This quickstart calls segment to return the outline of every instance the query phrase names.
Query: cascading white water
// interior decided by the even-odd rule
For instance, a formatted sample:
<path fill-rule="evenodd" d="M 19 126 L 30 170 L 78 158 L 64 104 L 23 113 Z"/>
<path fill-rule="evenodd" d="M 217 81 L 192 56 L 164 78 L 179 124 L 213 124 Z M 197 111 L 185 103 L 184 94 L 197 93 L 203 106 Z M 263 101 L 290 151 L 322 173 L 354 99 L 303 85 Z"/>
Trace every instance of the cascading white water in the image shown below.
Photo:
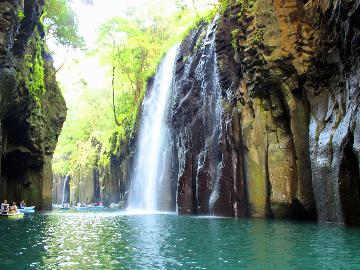
<path fill-rule="evenodd" d="M 70 183 L 70 177 L 67 175 L 64 180 L 63 187 L 63 192 L 62 203 L 68 203 L 69 201 L 69 192 L 70 188 L 69 183 L 70 185 L 69 181 Z"/>
<path fill-rule="evenodd" d="M 177 47 L 173 47 L 166 55 L 159 67 L 152 86 L 149 90 L 143 101 L 142 114 L 137 144 L 137 153 L 135 157 L 135 162 L 132 175 L 128 209 L 132 210 L 135 209 L 149 211 L 154 211 L 167 209 L 169 207 L 161 205 L 161 200 L 160 195 L 164 196 L 163 192 L 170 193 L 170 184 L 167 180 L 165 171 L 167 167 L 167 154 L 169 146 L 169 130 L 166 122 L 169 100 L 169 93 L 173 84 L 173 77 Z"/>

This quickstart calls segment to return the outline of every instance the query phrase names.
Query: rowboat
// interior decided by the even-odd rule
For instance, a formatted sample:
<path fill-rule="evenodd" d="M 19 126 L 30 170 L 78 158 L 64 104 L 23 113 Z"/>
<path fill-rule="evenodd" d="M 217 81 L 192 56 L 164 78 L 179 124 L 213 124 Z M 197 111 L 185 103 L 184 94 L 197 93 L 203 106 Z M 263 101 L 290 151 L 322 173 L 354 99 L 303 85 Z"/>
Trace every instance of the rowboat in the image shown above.
<path fill-rule="evenodd" d="M 94 205 L 96 206 L 92 205 L 89 205 L 86 207 L 90 210 L 101 210 L 106 209 L 106 207 L 101 205 Z"/>
<path fill-rule="evenodd" d="M 31 207 L 26 207 L 20 208 L 17 210 L 21 213 L 34 213 L 35 211 L 35 206 L 29 206 Z"/>
<path fill-rule="evenodd" d="M 86 206 L 77 206 L 73 209 L 80 211 L 88 211 L 99 210 L 103 210 L 107 208 L 104 206 L 100 206 L 88 205 Z"/>
<path fill-rule="evenodd" d="M 84 211 L 88 209 L 86 206 L 77 206 L 73 209 L 80 211 Z"/>
<path fill-rule="evenodd" d="M 3 212 L 1 213 L 0 214 L 0 218 L 15 219 L 22 219 L 24 217 L 24 213 L 16 212 L 18 213 L 11 214 Z"/>

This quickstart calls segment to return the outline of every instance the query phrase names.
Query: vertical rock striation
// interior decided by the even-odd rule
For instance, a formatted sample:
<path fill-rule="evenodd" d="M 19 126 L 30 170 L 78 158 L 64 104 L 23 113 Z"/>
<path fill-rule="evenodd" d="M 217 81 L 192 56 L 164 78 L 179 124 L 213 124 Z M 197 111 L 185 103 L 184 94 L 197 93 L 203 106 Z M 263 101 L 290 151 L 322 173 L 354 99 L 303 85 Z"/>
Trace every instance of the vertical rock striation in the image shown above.
<path fill-rule="evenodd" d="M 304 87 L 310 104 L 311 112 L 309 132 L 310 151 L 314 192 L 319 220 L 360 225 L 359 141 L 360 129 L 359 123 L 360 119 L 359 108 L 360 100 L 359 95 L 360 79 L 359 75 L 360 67 L 359 47 L 360 43 L 360 1 L 324 1 L 320 4 L 307 3 L 307 8 L 311 14 L 317 14 L 310 19 L 318 32 L 318 37 L 316 58 L 305 82 Z"/>
<path fill-rule="evenodd" d="M 131 179 L 131 171 L 132 165 L 134 161 L 134 157 L 135 139 L 133 133 L 130 138 L 121 139 L 118 144 L 116 148 L 114 153 L 110 154 L 110 163 L 105 166 L 99 166 L 100 194 L 101 201 L 108 205 L 112 203 L 120 203 L 121 206 L 125 206 L 124 205 L 125 200 L 127 200 L 129 184 L 129 179 Z"/>
<path fill-rule="evenodd" d="M 51 56 L 47 53 L 44 41 L 43 27 L 39 21 L 43 7 L 43 1 L 30 0 L 26 1 L 16 1 L 0 0 L 0 7 L 0 135 L 1 169 L 0 192 L 0 198 L 18 201 L 23 199 L 41 209 L 51 208 L 52 186 L 52 172 L 51 163 L 52 157 L 62 125 L 66 117 L 66 109 L 65 102 L 56 81 Z M 24 13 L 23 19 L 19 14 Z"/>
<path fill-rule="evenodd" d="M 360 197 L 359 156 L 360 151 L 359 76 L 360 1 L 328 1 L 269 0 L 245 1 L 230 1 L 225 12 L 211 24 L 202 23 L 182 42 L 177 60 L 176 75 L 170 118 L 173 138 L 172 180 L 177 181 L 177 202 L 179 214 L 213 214 L 230 216 L 316 218 L 320 220 L 359 225 Z"/>
<path fill-rule="evenodd" d="M 133 160 L 134 159 L 135 135 L 131 133 L 130 138 L 125 138 L 116 133 L 114 133 L 110 140 L 111 146 L 109 152 L 103 153 L 104 149 L 102 143 L 95 137 L 91 137 L 89 140 L 93 154 L 85 164 L 80 164 L 75 172 L 71 174 L 70 191 L 70 203 L 88 203 L 101 202 L 108 206 L 112 203 L 120 204 L 123 207 L 128 194 L 127 193 Z M 53 203 L 61 203 L 63 195 L 63 188 L 65 176 L 54 174 Z M 107 156 L 108 159 L 105 163 L 101 158 L 102 154 Z"/>

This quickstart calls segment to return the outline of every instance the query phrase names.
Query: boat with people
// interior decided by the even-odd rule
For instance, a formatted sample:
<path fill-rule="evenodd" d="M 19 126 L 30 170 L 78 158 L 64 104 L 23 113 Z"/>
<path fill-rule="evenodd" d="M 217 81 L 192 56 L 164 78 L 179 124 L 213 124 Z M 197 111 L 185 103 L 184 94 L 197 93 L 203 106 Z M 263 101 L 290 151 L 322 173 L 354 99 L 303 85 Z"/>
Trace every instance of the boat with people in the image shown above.
<path fill-rule="evenodd" d="M 88 209 L 88 207 L 86 206 L 78 206 L 74 207 L 74 209 L 80 211 L 84 211 Z"/>
<path fill-rule="evenodd" d="M 107 208 L 100 203 L 94 204 L 92 204 L 78 203 L 74 209 L 77 210 L 81 211 L 94 210 L 103 210 Z"/>
<path fill-rule="evenodd" d="M 60 204 L 52 204 L 52 208 L 53 210 L 62 208 L 62 205 Z"/>
<path fill-rule="evenodd" d="M 102 210 L 106 208 L 105 206 L 101 205 L 87 205 L 87 208 L 91 210 Z"/>
<path fill-rule="evenodd" d="M 116 203 L 112 202 L 109 206 L 110 209 L 116 209 L 116 210 L 120 209 L 124 209 L 125 207 L 125 202 L 123 201 L 118 202 L 120 203 Z"/>
<path fill-rule="evenodd" d="M 27 214 L 31 213 L 35 213 L 35 206 L 30 206 L 28 207 L 24 206 L 26 207 L 21 207 L 17 210 L 21 213 Z"/>
<path fill-rule="evenodd" d="M 25 214 L 34 213 L 35 211 L 35 206 L 27 206 L 24 200 L 20 202 L 20 206 L 17 210 L 21 213 L 25 213 L 23 214 L 27 213 Z"/>
<path fill-rule="evenodd" d="M 15 202 L 12 202 L 9 204 L 8 205 L 7 200 L 4 200 L 0 207 L 0 218 L 13 219 L 20 219 L 24 217 L 24 213 L 20 213 L 20 212 L 17 207 Z"/>
<path fill-rule="evenodd" d="M 70 210 L 70 204 L 65 202 L 64 201 L 60 208 L 57 209 L 62 210 L 64 211 L 65 209 L 65 211 Z"/>

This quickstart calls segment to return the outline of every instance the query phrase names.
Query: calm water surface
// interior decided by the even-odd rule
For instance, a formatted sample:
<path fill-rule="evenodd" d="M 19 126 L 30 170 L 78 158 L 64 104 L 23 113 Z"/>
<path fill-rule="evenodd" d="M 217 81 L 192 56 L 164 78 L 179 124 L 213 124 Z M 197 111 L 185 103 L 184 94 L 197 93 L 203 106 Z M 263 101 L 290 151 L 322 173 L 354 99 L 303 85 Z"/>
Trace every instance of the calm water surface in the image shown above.
<path fill-rule="evenodd" d="M 0 242 L 0 270 L 27 269 L 272 269 L 360 269 L 360 229 L 339 227 L 341 226 L 266 220 L 243 220 L 201 217 L 181 217 L 174 215 L 134 215 L 118 212 L 84 213 L 69 213 L 52 212 L 28 216 L 21 220 L 0 220 L 0 230 L 2 234 Z"/>

